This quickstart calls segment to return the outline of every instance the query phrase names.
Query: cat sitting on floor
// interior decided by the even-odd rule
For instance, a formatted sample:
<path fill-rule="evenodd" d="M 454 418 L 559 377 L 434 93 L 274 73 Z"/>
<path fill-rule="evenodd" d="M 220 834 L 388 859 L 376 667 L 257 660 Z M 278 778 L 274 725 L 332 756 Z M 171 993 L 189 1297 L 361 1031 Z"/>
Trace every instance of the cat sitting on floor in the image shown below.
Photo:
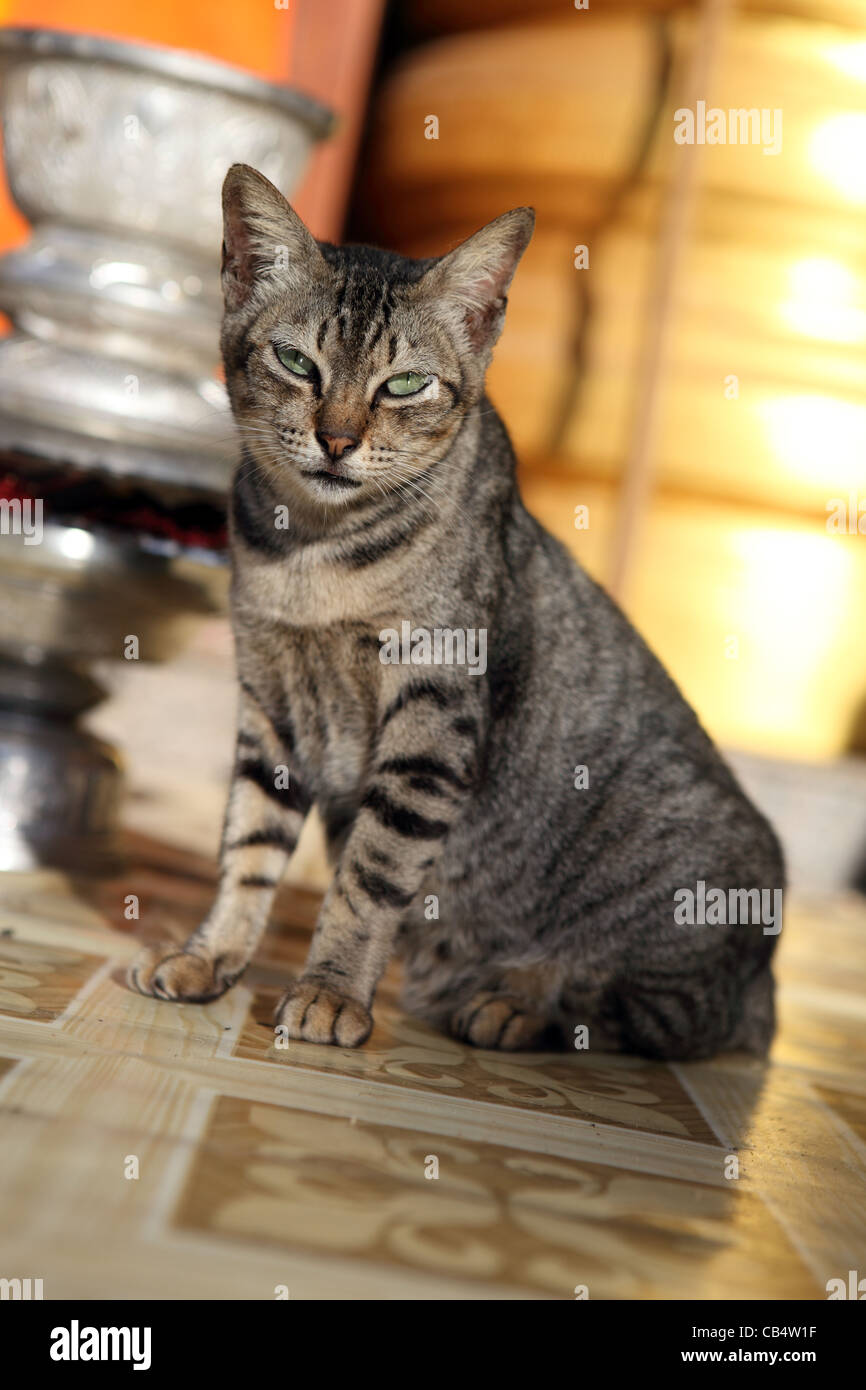
<path fill-rule="evenodd" d="M 404 957 L 406 1009 L 480 1047 L 511 1049 L 566 1043 L 587 1026 L 590 1046 L 671 1059 L 707 1057 L 725 1048 L 766 1052 L 775 1027 L 771 959 L 777 931 L 758 920 L 684 921 L 681 895 L 702 885 L 748 903 L 751 890 L 780 893 L 785 872 L 775 834 L 744 794 L 678 690 L 616 605 L 522 506 L 509 436 L 484 392 L 485 371 L 503 322 L 508 286 L 534 229 L 531 209 L 509 211 L 439 259 L 413 260 L 371 248 L 317 243 L 279 192 L 255 170 L 239 164 L 225 178 L 222 357 L 242 448 L 231 497 L 232 611 L 240 691 L 236 762 L 225 821 L 219 889 L 211 913 L 180 951 L 144 954 L 130 972 L 135 988 L 165 1000 L 208 1001 L 228 990 L 251 959 L 307 811 L 319 807 L 335 869 L 303 971 L 280 1002 L 276 1019 L 292 1038 L 355 1047 L 369 1037 L 376 985 L 395 951 Z"/>

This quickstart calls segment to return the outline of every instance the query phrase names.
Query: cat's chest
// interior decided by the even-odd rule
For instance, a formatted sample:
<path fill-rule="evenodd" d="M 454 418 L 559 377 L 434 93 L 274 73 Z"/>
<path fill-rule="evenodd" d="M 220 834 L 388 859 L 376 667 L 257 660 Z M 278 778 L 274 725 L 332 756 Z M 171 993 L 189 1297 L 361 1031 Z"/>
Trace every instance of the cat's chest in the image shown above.
<path fill-rule="evenodd" d="M 350 797 L 366 775 L 374 746 L 379 712 L 399 687 L 402 668 L 383 662 L 380 631 L 398 629 L 408 609 L 402 587 L 395 593 L 359 574 L 349 581 L 325 565 L 291 562 L 277 566 L 247 566 L 234 574 L 232 609 L 240 677 L 249 682 L 275 722 L 288 716 L 295 733 L 297 755 L 320 799 Z"/>
<path fill-rule="evenodd" d="M 351 621 L 312 626 L 299 625 L 281 617 L 258 613 L 253 620 L 235 624 L 240 678 L 249 684 L 274 724 L 288 723 L 292 729 L 295 754 L 310 785 L 320 798 L 350 796 L 365 775 L 374 741 L 383 672 L 376 633 L 365 623 Z"/>
<path fill-rule="evenodd" d="M 364 629 L 349 625 L 327 629 L 292 629 L 283 634 L 283 658 L 279 667 L 279 677 L 295 731 L 297 755 L 308 770 L 320 799 L 351 797 L 364 778 L 374 746 L 379 694 L 379 661 Z"/>
<path fill-rule="evenodd" d="M 405 576 L 389 573 L 384 566 L 372 566 L 366 571 L 353 571 L 310 553 L 309 549 L 300 549 L 278 564 L 246 564 L 234 575 L 233 604 L 236 620 L 260 625 L 271 624 L 278 628 L 288 624 L 296 628 L 321 629 L 347 624 L 368 623 L 374 627 L 384 615 L 405 608 Z"/>

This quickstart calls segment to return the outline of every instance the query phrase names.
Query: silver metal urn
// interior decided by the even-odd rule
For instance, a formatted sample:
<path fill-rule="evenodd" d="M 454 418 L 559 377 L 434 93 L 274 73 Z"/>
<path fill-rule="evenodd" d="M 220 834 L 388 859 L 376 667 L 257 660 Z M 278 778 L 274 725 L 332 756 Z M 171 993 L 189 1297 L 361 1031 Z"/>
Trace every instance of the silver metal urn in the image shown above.
<path fill-rule="evenodd" d="M 53 31 L 0 29 L 0 107 L 7 178 L 15 202 L 32 225 L 30 241 L 0 257 L 0 307 L 14 327 L 0 348 L 0 868 L 25 868 L 41 861 L 97 869 L 115 861 L 118 756 L 81 730 L 76 719 L 103 695 L 85 668 L 94 657 L 120 657 L 125 636 L 139 637 L 142 659 L 164 657 L 175 647 L 183 618 L 213 607 L 219 524 L 209 544 L 174 520 L 209 509 L 219 519 L 237 446 L 226 394 L 217 374 L 220 301 L 221 183 L 232 162 L 250 163 L 288 193 L 296 186 L 314 142 L 328 133 L 332 115 L 312 99 L 215 61 L 182 52 Z"/>

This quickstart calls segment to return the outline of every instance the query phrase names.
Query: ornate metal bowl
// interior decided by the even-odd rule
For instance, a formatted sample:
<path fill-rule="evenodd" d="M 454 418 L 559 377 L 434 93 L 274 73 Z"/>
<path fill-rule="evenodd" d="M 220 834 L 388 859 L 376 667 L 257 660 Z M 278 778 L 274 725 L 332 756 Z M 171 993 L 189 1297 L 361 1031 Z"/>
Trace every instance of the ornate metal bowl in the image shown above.
<path fill-rule="evenodd" d="M 19 331 L 0 345 L 0 446 L 160 478 L 211 487 L 225 481 L 235 449 L 224 389 L 213 377 L 218 356 L 220 191 L 225 171 L 233 161 L 251 163 L 284 190 L 295 187 L 313 145 L 331 127 L 331 114 L 306 96 L 197 55 L 67 33 L 13 28 L 0 31 L 0 105 L 7 176 L 14 200 L 35 228 L 30 243 L 0 259 L 0 303 Z"/>

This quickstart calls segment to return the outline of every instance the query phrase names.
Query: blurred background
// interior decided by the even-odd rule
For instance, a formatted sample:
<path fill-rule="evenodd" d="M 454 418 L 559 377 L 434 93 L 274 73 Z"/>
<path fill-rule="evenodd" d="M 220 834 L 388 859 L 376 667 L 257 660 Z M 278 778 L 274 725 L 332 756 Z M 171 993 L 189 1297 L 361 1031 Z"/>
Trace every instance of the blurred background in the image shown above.
<path fill-rule="evenodd" d="M 866 3 L 862 0 L 703 0 L 590 0 L 405 0 L 301 0 L 245 8 L 194 0 L 161 0 L 124 12 L 102 0 L 0 2 L 0 23 L 60 28 L 170 45 L 232 62 L 274 83 L 292 83 L 336 112 L 339 124 L 316 147 L 292 200 L 318 237 L 376 242 L 414 256 L 440 253 L 507 208 L 532 203 L 538 227 L 515 282 L 488 386 L 519 452 L 526 504 L 618 598 L 728 754 L 748 788 L 782 830 L 795 884 L 806 892 L 866 885 L 866 115 Z M 198 620 L 184 649 L 158 666 L 103 657 L 93 667 L 110 697 L 88 716 L 93 731 L 122 748 L 127 767 L 126 823 L 213 855 L 232 750 L 234 703 L 230 635 L 217 598 L 214 615 Z M 746 143 L 676 143 L 676 111 L 708 107 L 769 113 L 775 138 Z M 6 192 L 0 203 L 0 250 L 22 245 L 30 229 Z M 324 871 L 312 840 L 294 873 L 316 883 Z"/>

